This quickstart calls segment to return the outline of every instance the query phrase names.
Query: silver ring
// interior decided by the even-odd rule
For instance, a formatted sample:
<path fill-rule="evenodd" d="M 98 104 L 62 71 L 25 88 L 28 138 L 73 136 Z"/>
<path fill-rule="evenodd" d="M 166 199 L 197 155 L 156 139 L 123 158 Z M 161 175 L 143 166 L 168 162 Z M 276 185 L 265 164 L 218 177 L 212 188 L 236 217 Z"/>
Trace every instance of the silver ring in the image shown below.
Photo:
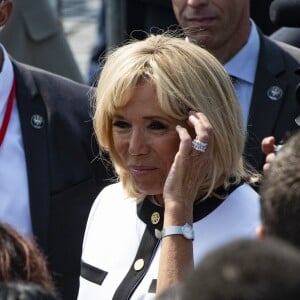
<path fill-rule="evenodd" d="M 207 148 L 208 144 L 196 139 L 195 138 L 192 142 L 192 147 L 197 151 L 201 152 L 205 152 Z"/>

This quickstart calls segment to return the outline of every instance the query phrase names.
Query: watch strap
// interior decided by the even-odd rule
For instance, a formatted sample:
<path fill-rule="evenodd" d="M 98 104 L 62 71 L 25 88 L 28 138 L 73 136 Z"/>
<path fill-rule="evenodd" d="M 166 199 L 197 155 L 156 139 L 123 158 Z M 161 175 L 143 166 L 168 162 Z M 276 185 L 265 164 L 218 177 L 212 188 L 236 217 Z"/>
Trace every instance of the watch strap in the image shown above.
<path fill-rule="evenodd" d="M 161 239 L 167 236 L 174 235 L 181 235 L 187 239 L 193 240 L 194 238 L 194 232 L 192 226 L 186 223 L 185 225 L 181 226 L 170 226 L 165 228 L 160 231 L 156 229 L 155 230 L 155 236 L 159 239 Z"/>

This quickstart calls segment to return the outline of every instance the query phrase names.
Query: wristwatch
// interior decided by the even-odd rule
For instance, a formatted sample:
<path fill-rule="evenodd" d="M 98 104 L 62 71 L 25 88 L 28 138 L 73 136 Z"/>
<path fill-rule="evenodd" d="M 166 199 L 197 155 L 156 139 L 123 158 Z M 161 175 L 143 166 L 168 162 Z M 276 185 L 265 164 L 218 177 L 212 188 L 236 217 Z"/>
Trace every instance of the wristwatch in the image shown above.
<path fill-rule="evenodd" d="M 155 229 L 155 234 L 156 238 L 161 239 L 167 236 L 174 235 L 183 235 L 183 237 L 189 240 L 193 240 L 194 238 L 194 232 L 192 227 L 190 224 L 186 223 L 185 225 L 181 226 L 170 226 L 165 228 L 160 231 L 157 229 Z"/>

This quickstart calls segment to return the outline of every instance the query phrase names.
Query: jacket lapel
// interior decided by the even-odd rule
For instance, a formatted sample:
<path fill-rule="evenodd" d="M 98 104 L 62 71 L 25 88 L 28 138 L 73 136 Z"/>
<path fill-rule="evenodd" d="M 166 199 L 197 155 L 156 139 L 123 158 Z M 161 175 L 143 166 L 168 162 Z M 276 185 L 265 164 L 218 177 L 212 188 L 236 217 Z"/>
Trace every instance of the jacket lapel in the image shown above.
<path fill-rule="evenodd" d="M 265 137 L 273 134 L 274 129 L 276 125 L 276 121 L 279 114 L 281 106 L 286 96 L 286 89 L 287 83 L 279 78 L 279 74 L 285 70 L 284 63 L 279 52 L 261 35 L 261 46 L 255 80 L 248 120 L 247 129 L 247 139 L 245 152 L 247 160 L 253 165 L 258 168 L 260 168 L 263 162 L 264 156 L 261 150 L 261 140 Z M 271 50 L 273 54 L 269 54 Z"/>
<path fill-rule="evenodd" d="M 50 195 L 49 188 L 49 181 L 47 137 L 47 115 L 45 107 L 34 81 L 31 72 L 19 63 L 13 62 L 17 88 L 16 93 L 25 153 L 27 167 L 31 215 L 33 231 L 38 243 L 46 252 L 48 248 L 47 242 L 49 215 L 49 200 Z"/>

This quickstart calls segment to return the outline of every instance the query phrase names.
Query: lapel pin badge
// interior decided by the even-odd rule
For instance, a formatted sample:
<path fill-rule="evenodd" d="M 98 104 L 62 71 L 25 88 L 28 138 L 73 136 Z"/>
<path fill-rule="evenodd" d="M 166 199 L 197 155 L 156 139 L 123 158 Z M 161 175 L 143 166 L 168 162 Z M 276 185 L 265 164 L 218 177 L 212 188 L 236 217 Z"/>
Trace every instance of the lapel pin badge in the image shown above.
<path fill-rule="evenodd" d="M 41 115 L 37 114 L 33 114 L 35 115 L 32 115 L 31 119 L 31 123 L 32 127 L 36 129 L 40 129 L 44 127 L 44 119 Z"/>
<path fill-rule="evenodd" d="M 281 99 L 283 95 L 283 91 L 281 87 L 277 86 L 272 86 L 268 89 L 267 94 L 268 98 L 273 101 L 277 101 Z"/>

